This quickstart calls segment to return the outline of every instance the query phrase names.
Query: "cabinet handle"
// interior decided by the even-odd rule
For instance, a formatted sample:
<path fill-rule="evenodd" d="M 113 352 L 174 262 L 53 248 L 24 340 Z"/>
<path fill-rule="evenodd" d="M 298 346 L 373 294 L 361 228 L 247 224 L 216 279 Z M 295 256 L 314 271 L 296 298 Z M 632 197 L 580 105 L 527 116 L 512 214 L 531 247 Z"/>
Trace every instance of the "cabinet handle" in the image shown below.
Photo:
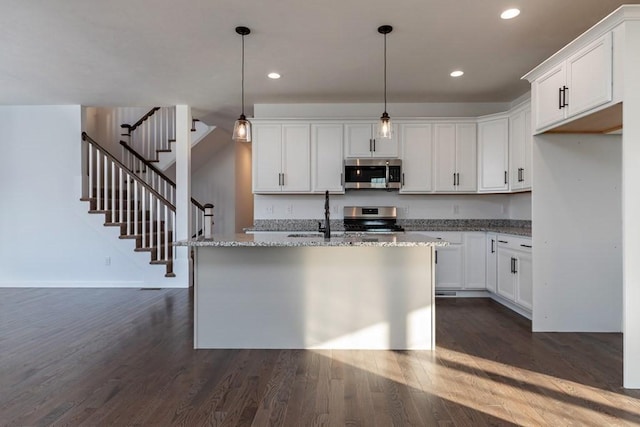
<path fill-rule="evenodd" d="M 528 248 L 532 248 L 532 245 L 521 244 L 520 246 L 523 247 Z"/>
<path fill-rule="evenodd" d="M 341 186 L 344 186 L 344 173 L 342 173 L 341 172 L 340 177 Z"/>
<path fill-rule="evenodd" d="M 456 173 L 453 173 L 453 186 L 454 186 L 458 185 L 456 183 Z"/>
<path fill-rule="evenodd" d="M 436 249 L 435 254 L 435 264 L 439 263 L 438 262 L 438 252 Z"/>
<path fill-rule="evenodd" d="M 518 273 L 517 266 L 517 260 L 516 258 L 512 258 L 513 266 L 513 273 L 516 274 Z"/>
<path fill-rule="evenodd" d="M 406 185 L 405 184 L 405 174 L 403 171 L 402 176 L 402 186 Z"/>
<path fill-rule="evenodd" d="M 460 174 L 458 173 L 456 173 L 457 179 L 457 184 L 459 187 L 460 183 Z"/>
<path fill-rule="evenodd" d="M 371 153 L 373 150 L 372 138 L 371 140 L 370 138 L 369 143 L 370 141 L 370 145 L 369 149 Z"/>
<path fill-rule="evenodd" d="M 506 171 L 504 171 L 504 183 L 505 185 L 508 184 L 508 172 Z"/>
<path fill-rule="evenodd" d="M 563 94 L 562 104 L 563 108 L 568 106 L 569 105 L 567 102 L 567 92 L 569 88 L 565 86 L 563 86 L 563 90 L 562 94 Z"/>
<path fill-rule="evenodd" d="M 510 261 L 511 261 L 511 272 L 512 274 L 515 273 L 515 259 L 512 257 Z"/>
<path fill-rule="evenodd" d="M 493 239 L 491 239 L 491 253 L 495 253 L 495 240 Z"/>
<path fill-rule="evenodd" d="M 558 101 L 559 109 L 562 109 L 563 107 L 563 101 L 562 96 L 563 92 L 563 88 L 559 88 Z"/>
<path fill-rule="evenodd" d="M 282 186 L 282 173 L 278 173 L 278 185 L 281 186 Z"/>
<path fill-rule="evenodd" d="M 373 152 L 377 151 L 376 150 L 376 139 L 373 139 Z"/>
<path fill-rule="evenodd" d="M 503 243 L 507 244 L 508 242 L 509 241 L 499 240 L 498 241 L 499 243 Z"/>

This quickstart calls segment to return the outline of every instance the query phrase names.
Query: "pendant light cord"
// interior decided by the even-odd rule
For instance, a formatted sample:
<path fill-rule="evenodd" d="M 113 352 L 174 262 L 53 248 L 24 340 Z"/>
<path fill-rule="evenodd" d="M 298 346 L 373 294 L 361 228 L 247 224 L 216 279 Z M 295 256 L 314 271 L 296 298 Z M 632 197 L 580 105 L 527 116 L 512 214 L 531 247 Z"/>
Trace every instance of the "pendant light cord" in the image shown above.
<path fill-rule="evenodd" d="M 385 32 L 384 37 L 384 111 L 386 114 L 387 102 L 387 35 Z"/>
<path fill-rule="evenodd" d="M 244 117 L 244 76 L 245 60 L 245 56 L 244 49 L 245 51 L 244 40 L 245 36 L 243 33 L 242 38 L 242 70 L 241 85 L 242 101 L 241 99 L 242 105 L 242 114 Z"/>

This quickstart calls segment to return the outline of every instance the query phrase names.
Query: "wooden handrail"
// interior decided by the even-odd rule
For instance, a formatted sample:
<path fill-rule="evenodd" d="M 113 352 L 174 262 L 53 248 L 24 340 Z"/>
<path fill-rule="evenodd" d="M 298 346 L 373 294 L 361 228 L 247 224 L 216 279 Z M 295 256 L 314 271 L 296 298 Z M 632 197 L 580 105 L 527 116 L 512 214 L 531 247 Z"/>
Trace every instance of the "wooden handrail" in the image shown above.
<path fill-rule="evenodd" d="M 155 114 L 156 111 L 160 110 L 161 107 L 154 107 L 148 112 L 133 125 L 126 124 L 122 124 L 120 128 L 124 128 L 128 129 L 128 133 L 129 135 L 138 127 L 145 121 L 150 117 Z"/>
<path fill-rule="evenodd" d="M 86 132 L 82 132 L 82 137 L 83 141 L 87 141 L 94 145 L 100 152 L 121 168 L 125 170 L 130 170 L 124 164 L 114 157 L 105 149 L 98 143 L 90 137 L 88 135 Z M 130 173 L 131 177 L 135 180 L 152 194 L 168 206 L 174 213 L 176 209 L 174 205 L 154 189 L 148 184 L 141 179 L 133 173 Z"/>
<path fill-rule="evenodd" d="M 176 186 L 175 182 L 168 177 L 142 156 L 125 142 L 121 140 L 120 144 L 135 157 L 139 160 L 147 167 L 157 174 L 163 179 L 168 182 L 175 190 Z M 204 211 L 204 206 L 192 197 L 191 202 L 202 211 Z"/>

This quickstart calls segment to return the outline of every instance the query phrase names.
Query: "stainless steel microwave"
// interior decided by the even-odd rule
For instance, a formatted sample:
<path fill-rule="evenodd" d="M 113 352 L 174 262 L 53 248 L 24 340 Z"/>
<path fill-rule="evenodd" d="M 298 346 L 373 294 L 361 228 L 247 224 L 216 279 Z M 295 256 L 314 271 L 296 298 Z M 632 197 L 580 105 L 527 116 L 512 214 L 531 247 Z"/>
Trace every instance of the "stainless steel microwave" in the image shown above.
<path fill-rule="evenodd" d="M 345 189 L 384 189 L 389 190 L 401 188 L 402 164 L 402 160 L 398 159 L 349 159 L 345 161 L 344 169 Z"/>

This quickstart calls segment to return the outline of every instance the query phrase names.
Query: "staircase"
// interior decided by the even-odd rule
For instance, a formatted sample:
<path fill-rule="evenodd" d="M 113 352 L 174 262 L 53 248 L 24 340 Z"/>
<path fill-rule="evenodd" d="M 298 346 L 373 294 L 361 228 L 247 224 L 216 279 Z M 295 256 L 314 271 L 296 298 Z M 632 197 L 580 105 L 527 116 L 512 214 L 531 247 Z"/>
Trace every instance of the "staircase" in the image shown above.
<path fill-rule="evenodd" d="M 116 158 L 88 135 L 84 131 L 82 135 L 83 171 L 83 191 L 81 200 L 89 203 L 89 214 L 103 214 L 105 219 L 104 225 L 110 227 L 119 227 L 120 234 L 119 238 L 135 240 L 135 252 L 150 252 L 150 264 L 165 266 L 165 277 L 175 277 L 173 266 L 175 251 L 172 244 L 175 235 L 176 213 L 175 183 L 151 163 L 157 159 L 148 159 L 124 141 L 120 141 L 123 148 L 123 162 Z M 163 119 L 166 130 L 161 132 L 159 124 L 153 138 L 159 142 L 142 142 L 141 132 L 135 139 L 145 152 L 157 154 L 162 149 L 159 141 L 160 137 L 166 137 L 165 147 L 170 145 L 171 135 L 175 135 L 175 114 L 172 123 L 170 115 L 158 115 Z M 192 198 L 191 202 L 191 235 L 195 237 L 201 234 L 204 227 L 204 206 Z M 129 131 L 127 136 L 133 135 L 136 129 L 144 129 L 148 126 L 143 124 L 158 111 L 163 110 L 158 108 L 153 110 L 132 126 L 125 125 Z M 147 130 L 144 134 L 149 137 L 153 134 Z"/>

